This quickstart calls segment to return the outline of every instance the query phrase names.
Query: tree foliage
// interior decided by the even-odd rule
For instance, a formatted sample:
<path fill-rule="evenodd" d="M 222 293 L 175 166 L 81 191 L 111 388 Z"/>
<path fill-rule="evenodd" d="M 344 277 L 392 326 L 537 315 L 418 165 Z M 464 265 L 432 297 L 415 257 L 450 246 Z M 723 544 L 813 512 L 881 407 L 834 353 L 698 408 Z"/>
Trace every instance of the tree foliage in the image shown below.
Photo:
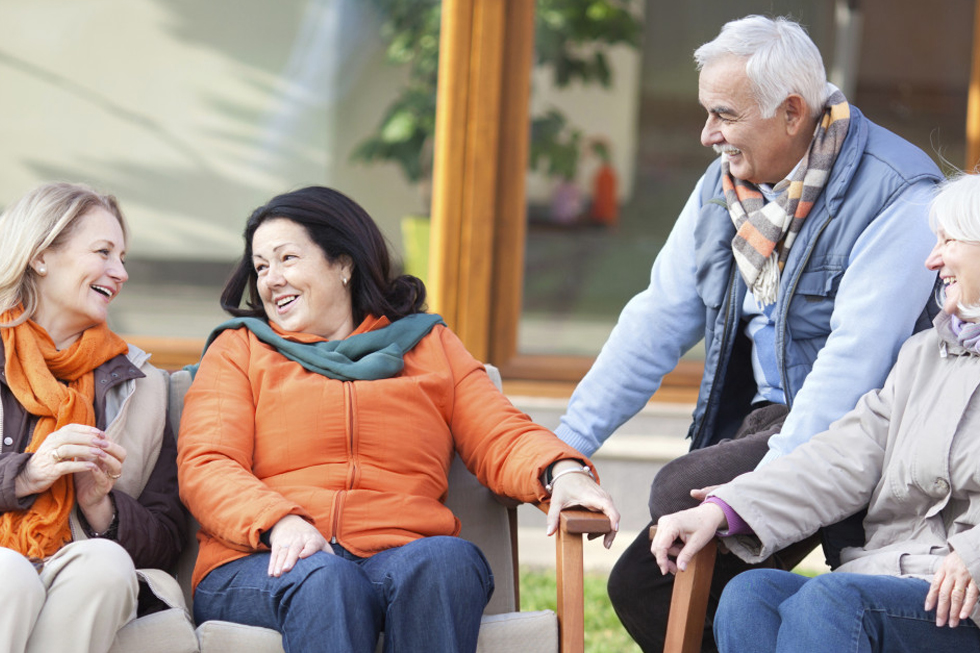
<path fill-rule="evenodd" d="M 381 35 L 386 45 L 386 60 L 393 65 L 407 66 L 408 81 L 387 109 L 375 131 L 357 145 L 351 155 L 352 161 L 366 163 L 386 161 L 396 163 L 411 183 L 422 181 L 431 174 L 432 140 L 434 134 L 441 3 L 437 0 L 372 0 L 383 21 Z M 577 81 L 586 85 L 596 83 L 609 88 L 613 74 L 608 62 L 608 48 L 620 45 L 639 47 L 641 24 L 631 10 L 634 0 L 538 0 L 536 8 L 535 61 L 552 72 L 554 84 L 561 89 Z M 530 166 L 549 175 L 569 179 L 575 175 L 582 132 L 572 126 L 558 109 L 552 108 L 532 121 Z"/>

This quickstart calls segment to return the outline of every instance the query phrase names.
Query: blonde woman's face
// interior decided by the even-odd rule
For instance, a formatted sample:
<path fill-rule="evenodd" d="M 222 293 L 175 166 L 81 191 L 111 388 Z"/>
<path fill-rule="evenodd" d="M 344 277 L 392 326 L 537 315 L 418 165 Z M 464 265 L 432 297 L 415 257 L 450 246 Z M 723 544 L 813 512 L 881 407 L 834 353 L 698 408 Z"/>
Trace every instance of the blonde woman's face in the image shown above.
<path fill-rule="evenodd" d="M 39 254 L 31 264 L 38 276 L 39 304 L 33 320 L 47 330 L 59 349 L 74 342 L 84 330 L 106 321 L 109 305 L 121 290 L 128 277 L 124 262 L 126 245 L 123 229 L 116 217 L 100 206 L 89 211 L 79 218 L 72 234 L 58 250 L 49 249 Z"/>

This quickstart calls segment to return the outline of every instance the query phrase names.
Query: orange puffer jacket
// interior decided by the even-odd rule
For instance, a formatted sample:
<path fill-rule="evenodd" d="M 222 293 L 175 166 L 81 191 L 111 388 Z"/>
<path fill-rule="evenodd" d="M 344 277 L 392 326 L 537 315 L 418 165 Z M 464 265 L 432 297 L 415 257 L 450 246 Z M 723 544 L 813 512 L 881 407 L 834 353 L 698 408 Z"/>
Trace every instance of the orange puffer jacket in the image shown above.
<path fill-rule="evenodd" d="M 338 381 L 308 371 L 259 341 L 247 328 L 222 332 L 208 349 L 186 398 L 178 442 L 180 496 L 201 524 L 200 550 L 193 578 L 194 587 L 211 569 L 254 552 L 268 550 L 259 537 L 286 515 L 297 514 L 311 521 L 328 540 L 334 540 L 356 555 L 365 556 L 427 536 L 458 534 L 460 521 L 442 504 L 447 492 L 447 477 L 454 450 L 481 482 L 494 491 L 525 502 L 548 498 L 539 478 L 550 463 L 566 458 L 584 458 L 514 407 L 493 385 L 480 362 L 473 358 L 450 330 L 439 324 L 404 357 L 405 368 L 394 378 L 369 381 Z M 387 318 L 366 318 L 355 334 L 387 326 Z M 289 339 L 304 342 L 323 340 L 314 335 L 279 333 Z"/>

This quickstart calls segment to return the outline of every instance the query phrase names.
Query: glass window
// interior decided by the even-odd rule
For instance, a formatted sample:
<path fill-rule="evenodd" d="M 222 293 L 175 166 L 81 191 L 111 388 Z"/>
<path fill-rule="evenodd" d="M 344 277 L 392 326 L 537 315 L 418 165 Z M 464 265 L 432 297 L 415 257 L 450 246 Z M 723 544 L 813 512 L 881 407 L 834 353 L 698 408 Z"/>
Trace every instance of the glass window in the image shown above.
<path fill-rule="evenodd" d="M 67 0 L 15 0 L 1 3 L 0 83 L 4 105 L 0 131 L 0 207 L 47 180 L 83 181 L 117 196 L 132 228 L 129 256 L 131 280 L 112 308 L 111 326 L 122 333 L 202 337 L 224 316 L 218 308 L 218 295 L 232 263 L 242 252 L 241 231 L 251 211 L 278 193 L 314 183 L 333 186 L 351 195 L 376 218 L 397 252 L 401 250 L 400 216 L 422 208 L 417 184 L 407 182 L 396 165 L 354 163 L 349 159 L 356 145 L 376 130 L 386 107 L 405 81 L 406 72 L 386 62 L 381 17 L 374 4 L 353 0 L 320 0 L 277 2 L 268 0 L 104 0 L 96 3 Z"/>
<path fill-rule="evenodd" d="M 568 117 L 567 129 L 580 131 L 578 168 L 570 186 L 555 176 L 532 175 L 528 183 L 529 221 L 523 312 L 519 330 L 520 353 L 595 356 L 625 303 L 648 284 L 650 269 L 686 199 L 714 154 L 699 143 L 705 113 L 697 103 L 698 79 L 692 51 L 715 36 L 726 21 L 750 14 L 789 15 L 803 24 L 820 49 L 831 78 L 846 86 L 849 100 L 873 120 L 907 138 L 937 159 L 963 165 L 966 100 L 972 40 L 974 0 L 959 0 L 930 6 L 929 21 L 922 21 L 922 5 L 914 0 L 802 1 L 645 0 L 631 5 L 643 28 L 639 48 L 618 45 L 610 49 L 611 87 L 592 83 L 558 88 L 541 69 L 534 74 L 532 116 L 556 107 Z M 590 216 L 599 161 L 591 146 L 597 140 L 608 144 L 617 184 L 618 220 L 606 223 Z M 850 5 L 856 14 L 838 13 Z M 689 355 L 695 359 L 703 355 L 697 349 Z"/>

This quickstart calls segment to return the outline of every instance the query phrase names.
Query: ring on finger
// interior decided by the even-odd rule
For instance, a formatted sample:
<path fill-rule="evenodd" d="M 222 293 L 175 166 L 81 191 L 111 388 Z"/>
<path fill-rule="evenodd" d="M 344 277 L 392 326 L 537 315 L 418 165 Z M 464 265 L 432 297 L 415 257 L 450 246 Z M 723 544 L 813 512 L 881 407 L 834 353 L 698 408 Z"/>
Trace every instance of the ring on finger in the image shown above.
<path fill-rule="evenodd" d="M 52 450 L 52 455 L 56 463 L 57 462 L 62 462 L 64 459 L 60 451 L 60 446 Z"/>
<path fill-rule="evenodd" d="M 122 474 L 121 473 L 117 474 L 112 474 L 108 472 L 106 472 L 106 476 L 112 480 L 116 480 L 120 478 Z"/>

